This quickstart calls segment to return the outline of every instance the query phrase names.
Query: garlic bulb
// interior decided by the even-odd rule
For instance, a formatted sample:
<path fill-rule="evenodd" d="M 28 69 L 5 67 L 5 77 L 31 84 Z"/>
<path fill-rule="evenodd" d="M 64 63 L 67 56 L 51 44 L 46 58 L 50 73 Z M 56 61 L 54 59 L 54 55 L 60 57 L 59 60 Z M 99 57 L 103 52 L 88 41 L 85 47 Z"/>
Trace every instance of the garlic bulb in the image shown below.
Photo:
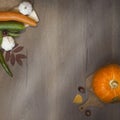
<path fill-rule="evenodd" d="M 25 2 L 20 3 L 19 7 L 18 5 L 19 12 L 23 14 L 24 15 L 30 15 L 33 9 L 31 3 L 29 2 L 23 1 Z"/>
<path fill-rule="evenodd" d="M 15 42 L 14 39 L 10 36 L 7 36 L 3 37 L 2 43 L 1 46 L 5 51 L 13 50 L 11 49 L 15 46 Z"/>

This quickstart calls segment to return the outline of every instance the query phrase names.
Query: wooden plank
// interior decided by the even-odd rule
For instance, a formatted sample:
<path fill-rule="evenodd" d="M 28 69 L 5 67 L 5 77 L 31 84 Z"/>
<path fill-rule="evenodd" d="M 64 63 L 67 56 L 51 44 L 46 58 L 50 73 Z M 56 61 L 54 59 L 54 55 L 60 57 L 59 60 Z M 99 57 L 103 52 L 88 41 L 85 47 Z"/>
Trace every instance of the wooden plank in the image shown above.
<path fill-rule="evenodd" d="M 112 44 L 113 42 L 112 46 L 113 44 L 112 48 L 113 56 L 113 61 L 117 63 L 120 63 L 120 59 L 119 48 L 119 42 L 120 44 L 119 40 L 120 42 L 119 38 L 120 24 L 119 22 L 120 20 L 119 14 L 120 8 L 119 6 L 120 4 L 119 0 L 115 0 L 114 2 L 113 0 L 113 11 L 112 12 L 113 16 L 112 20 L 113 18 L 113 26 L 112 27 L 113 31 L 112 38 Z"/>
<path fill-rule="evenodd" d="M 112 19 L 113 11 L 113 7 L 111 1 L 107 0 L 34 0 L 34 5 L 37 12 L 40 18 L 40 21 L 37 28 L 29 28 L 16 40 L 27 49 L 24 51 L 27 55 L 28 59 L 24 61 L 23 67 L 19 67 L 17 64 L 13 69 L 12 65 L 11 68 L 14 74 L 14 78 L 10 79 L 0 68 L 1 77 L 0 82 L 0 120 L 79 120 L 87 120 L 83 113 L 81 114 L 76 106 L 72 103 L 73 97 L 78 93 L 77 86 L 85 86 L 85 80 L 87 76 L 103 65 L 106 64 L 112 60 L 112 46 L 113 40 L 112 33 L 112 29 L 114 25 Z M 92 116 L 88 119 L 95 120 L 99 120 L 105 118 L 111 120 L 119 120 L 119 108 L 116 104 L 111 106 L 108 106 L 101 111 L 93 110 Z M 115 2 L 114 5 L 115 21 L 117 20 L 119 9 L 115 6 L 120 2 Z M 119 32 L 119 29 L 115 29 L 115 31 Z M 117 51 L 118 48 L 113 52 Z M 114 33 L 114 38 L 116 35 Z"/>
<path fill-rule="evenodd" d="M 87 44 L 86 42 L 87 50 L 87 69 L 87 73 L 90 74 L 90 72 L 94 72 L 97 69 L 103 65 L 108 64 L 110 61 L 111 63 L 112 55 L 112 21 L 112 16 L 111 18 L 112 12 L 112 5 L 110 1 L 106 0 L 100 0 L 102 1 L 97 0 L 95 1 L 93 0 L 88 2 L 88 6 L 87 29 Z"/>

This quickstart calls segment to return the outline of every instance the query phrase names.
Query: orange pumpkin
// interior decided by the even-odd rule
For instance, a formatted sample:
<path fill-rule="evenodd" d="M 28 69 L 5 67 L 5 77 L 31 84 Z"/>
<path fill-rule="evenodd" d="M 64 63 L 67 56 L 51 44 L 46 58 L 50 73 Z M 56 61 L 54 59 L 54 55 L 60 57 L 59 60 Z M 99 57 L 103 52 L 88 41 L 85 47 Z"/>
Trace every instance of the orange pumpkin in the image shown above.
<path fill-rule="evenodd" d="M 96 72 L 93 77 L 92 86 L 94 92 L 99 99 L 103 102 L 107 103 L 116 102 L 120 101 L 120 66 L 116 64 L 111 64 L 109 65 L 108 65 L 104 67 L 103 67 Z"/>

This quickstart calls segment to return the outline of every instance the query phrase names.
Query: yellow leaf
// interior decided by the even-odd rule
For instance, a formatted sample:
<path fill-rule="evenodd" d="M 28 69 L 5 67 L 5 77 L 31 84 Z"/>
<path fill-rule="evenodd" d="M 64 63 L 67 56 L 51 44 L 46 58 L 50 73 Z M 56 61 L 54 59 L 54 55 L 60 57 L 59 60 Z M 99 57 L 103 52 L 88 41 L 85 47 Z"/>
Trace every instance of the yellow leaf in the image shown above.
<path fill-rule="evenodd" d="M 78 94 L 74 97 L 73 102 L 73 103 L 77 104 L 81 104 L 83 101 L 83 99 L 81 95 L 79 94 Z"/>

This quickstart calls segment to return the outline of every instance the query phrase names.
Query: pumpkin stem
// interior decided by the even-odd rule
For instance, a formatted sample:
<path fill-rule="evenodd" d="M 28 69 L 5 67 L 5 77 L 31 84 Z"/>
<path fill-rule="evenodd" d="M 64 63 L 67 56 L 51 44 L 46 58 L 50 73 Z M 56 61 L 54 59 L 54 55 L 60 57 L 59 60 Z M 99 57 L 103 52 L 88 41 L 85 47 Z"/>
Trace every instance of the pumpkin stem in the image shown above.
<path fill-rule="evenodd" d="M 118 86 L 118 82 L 114 80 L 111 80 L 109 84 L 110 84 L 111 88 L 117 88 Z"/>

